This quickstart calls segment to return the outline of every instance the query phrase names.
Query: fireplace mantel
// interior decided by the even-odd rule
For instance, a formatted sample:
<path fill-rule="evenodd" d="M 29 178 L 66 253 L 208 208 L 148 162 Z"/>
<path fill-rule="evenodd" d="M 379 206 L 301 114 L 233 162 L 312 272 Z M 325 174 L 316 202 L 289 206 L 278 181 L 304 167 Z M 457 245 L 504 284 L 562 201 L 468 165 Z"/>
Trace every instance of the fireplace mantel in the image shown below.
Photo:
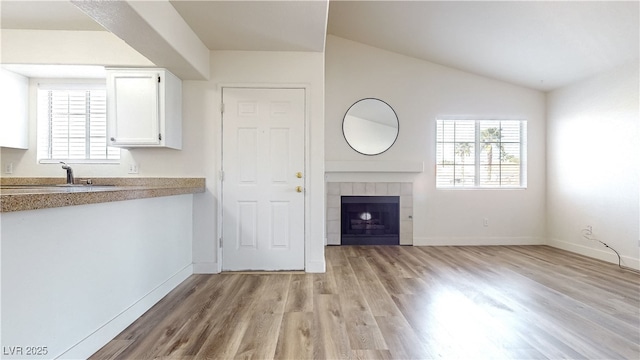
<path fill-rule="evenodd" d="M 414 173 L 420 173 L 424 172 L 424 162 L 400 161 L 325 161 L 325 173 L 340 172 L 371 172 Z"/>

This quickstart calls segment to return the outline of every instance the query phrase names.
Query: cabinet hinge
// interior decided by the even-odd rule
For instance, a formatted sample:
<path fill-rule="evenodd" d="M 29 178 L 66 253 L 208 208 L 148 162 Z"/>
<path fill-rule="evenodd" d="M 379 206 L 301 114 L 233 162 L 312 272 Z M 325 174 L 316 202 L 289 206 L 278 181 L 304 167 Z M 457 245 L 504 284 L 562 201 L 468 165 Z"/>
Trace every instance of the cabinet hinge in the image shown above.
<path fill-rule="evenodd" d="M 219 178 L 220 176 L 220 181 L 224 181 L 224 171 L 220 171 L 220 175 Z"/>
<path fill-rule="evenodd" d="M 222 248 L 223 247 L 223 243 L 222 238 L 219 238 L 219 247 Z"/>
<path fill-rule="evenodd" d="M 159 140 L 161 141 L 162 139 L 162 137 L 160 133 L 159 132 L 158 139 Z"/>
<path fill-rule="evenodd" d="M 224 114 L 225 110 L 225 105 L 223 102 L 221 105 L 221 113 Z"/>
<path fill-rule="evenodd" d="M 159 75 L 158 77 L 158 83 L 162 82 L 161 81 L 161 77 Z"/>

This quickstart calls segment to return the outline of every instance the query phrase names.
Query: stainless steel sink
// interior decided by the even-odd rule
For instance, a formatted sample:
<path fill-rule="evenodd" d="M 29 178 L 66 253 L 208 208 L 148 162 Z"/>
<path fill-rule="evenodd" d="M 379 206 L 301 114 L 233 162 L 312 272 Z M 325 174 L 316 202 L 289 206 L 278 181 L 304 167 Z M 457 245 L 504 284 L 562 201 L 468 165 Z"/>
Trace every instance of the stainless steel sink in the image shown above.
<path fill-rule="evenodd" d="M 104 185 L 84 184 L 57 184 L 55 185 L 51 185 L 49 186 L 64 187 L 93 187 L 97 188 L 102 187 L 112 187 L 116 185 Z"/>

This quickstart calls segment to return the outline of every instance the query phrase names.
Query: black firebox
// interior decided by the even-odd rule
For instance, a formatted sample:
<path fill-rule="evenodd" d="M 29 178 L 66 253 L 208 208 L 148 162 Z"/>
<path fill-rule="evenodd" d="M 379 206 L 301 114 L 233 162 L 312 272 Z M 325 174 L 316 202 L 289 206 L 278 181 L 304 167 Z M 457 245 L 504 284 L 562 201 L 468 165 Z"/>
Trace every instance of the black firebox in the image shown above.
<path fill-rule="evenodd" d="M 399 203 L 400 201 L 398 196 L 341 196 L 341 245 L 399 245 Z"/>

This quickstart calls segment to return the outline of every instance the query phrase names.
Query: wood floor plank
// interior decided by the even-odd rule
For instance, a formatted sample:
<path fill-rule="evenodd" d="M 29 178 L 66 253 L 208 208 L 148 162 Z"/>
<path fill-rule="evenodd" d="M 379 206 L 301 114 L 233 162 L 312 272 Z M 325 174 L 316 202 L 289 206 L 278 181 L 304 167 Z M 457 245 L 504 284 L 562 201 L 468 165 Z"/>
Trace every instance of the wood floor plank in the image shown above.
<path fill-rule="evenodd" d="M 368 304 L 361 291 L 356 277 L 351 267 L 347 263 L 346 266 L 333 267 L 338 288 L 341 307 L 343 311 L 351 350 L 352 349 L 383 350 L 388 348 Z"/>
<path fill-rule="evenodd" d="M 273 358 L 276 350 L 278 338 L 273 335 L 278 333 L 282 322 L 285 304 L 288 292 L 291 275 L 275 275 L 273 276 L 263 275 L 265 283 L 258 292 L 254 295 L 256 302 L 251 310 L 251 316 L 248 321 L 250 324 L 243 337 L 235 356 L 236 359 L 262 359 Z"/>
<path fill-rule="evenodd" d="M 209 296 L 200 296 L 202 302 L 193 304 L 184 304 L 190 307 L 183 312 L 184 315 L 190 314 L 187 319 L 186 323 L 167 341 L 165 347 L 156 353 L 157 356 L 163 355 L 170 356 L 195 356 L 200 350 L 208 338 L 209 332 L 218 325 L 217 321 L 224 319 L 219 317 L 213 317 L 213 315 L 223 313 L 230 304 L 240 301 L 242 295 L 241 291 L 234 293 L 228 291 L 229 288 L 246 289 L 251 285 L 250 279 L 235 275 L 223 275 L 219 282 L 210 282 L 216 285 L 215 288 L 209 291 L 202 291 Z"/>
<path fill-rule="evenodd" d="M 107 360 L 117 359 L 120 354 L 130 346 L 133 342 L 133 340 L 120 340 L 114 339 L 93 355 L 93 358 L 97 358 Z"/>
<path fill-rule="evenodd" d="M 284 314 L 278 338 L 278 341 L 274 357 L 276 359 L 313 359 L 314 349 L 312 334 L 314 318 L 313 312 L 289 312 Z"/>
<path fill-rule="evenodd" d="M 375 318 L 389 348 L 392 358 L 397 359 L 432 359 L 436 357 L 426 348 L 424 344 L 416 334 L 403 316 L 378 316 Z"/>
<path fill-rule="evenodd" d="M 350 258 L 349 261 L 351 267 L 356 275 L 361 291 L 369 306 L 374 316 L 396 316 L 401 315 L 378 277 L 365 258 L 361 257 L 356 258 Z"/>
<path fill-rule="evenodd" d="M 339 295 L 329 294 L 314 295 L 314 320 L 313 324 L 314 354 L 314 358 L 325 359 L 344 359 L 349 357 L 351 353 L 347 330 L 343 313 L 341 308 Z"/>
<path fill-rule="evenodd" d="M 418 277 L 418 274 L 409 267 L 402 264 L 402 260 L 396 252 L 392 257 L 389 247 L 382 250 L 376 251 L 367 257 L 367 262 L 374 270 L 379 280 L 389 294 L 400 294 L 409 293 L 412 291 L 411 287 L 408 287 L 405 279 L 413 279 Z"/>
<path fill-rule="evenodd" d="M 209 335 L 195 356 L 205 359 L 230 359 L 235 357 L 248 329 L 254 325 L 250 323 L 254 308 L 261 303 L 260 295 L 263 294 L 266 280 L 269 275 L 234 275 L 247 279 L 241 287 L 228 289 L 236 294 L 233 298 L 233 303 L 228 303 L 224 312 L 211 315 L 212 325 L 209 331 Z M 272 304 L 265 304 L 268 308 Z M 215 333 L 215 337 L 210 335 Z"/>
<path fill-rule="evenodd" d="M 351 358 L 355 360 L 393 360 L 394 358 L 389 350 L 353 350 Z"/>
<path fill-rule="evenodd" d="M 343 249 L 333 246 L 335 247 L 327 247 L 325 253 L 326 262 L 328 267 L 339 266 L 345 266 L 349 264 L 347 258 L 348 256 L 346 251 L 342 251 Z"/>
<path fill-rule="evenodd" d="M 417 272 L 413 269 L 411 265 L 405 258 L 404 253 L 401 247 L 376 247 L 372 257 L 379 266 L 384 266 L 388 269 L 394 269 L 391 271 L 385 271 L 397 278 L 414 278 L 419 276 Z"/>
<path fill-rule="evenodd" d="M 313 295 L 322 294 L 337 294 L 337 289 L 335 280 L 333 272 L 327 270 L 327 273 L 317 273 L 309 275 L 313 278 Z"/>
<path fill-rule="evenodd" d="M 453 358 L 476 359 L 557 359 L 561 358 L 640 359 L 640 276 L 611 264 L 545 246 L 431 247 L 382 246 L 335 246 L 326 248 L 327 274 L 286 273 L 229 273 L 214 275 L 193 275 L 94 355 L 90 359 L 185 359 L 430 359 Z"/>
<path fill-rule="evenodd" d="M 313 312 L 313 289 L 314 285 L 312 276 L 295 274 L 297 275 L 292 275 L 288 291 L 288 295 L 285 307 L 285 312 Z"/>

